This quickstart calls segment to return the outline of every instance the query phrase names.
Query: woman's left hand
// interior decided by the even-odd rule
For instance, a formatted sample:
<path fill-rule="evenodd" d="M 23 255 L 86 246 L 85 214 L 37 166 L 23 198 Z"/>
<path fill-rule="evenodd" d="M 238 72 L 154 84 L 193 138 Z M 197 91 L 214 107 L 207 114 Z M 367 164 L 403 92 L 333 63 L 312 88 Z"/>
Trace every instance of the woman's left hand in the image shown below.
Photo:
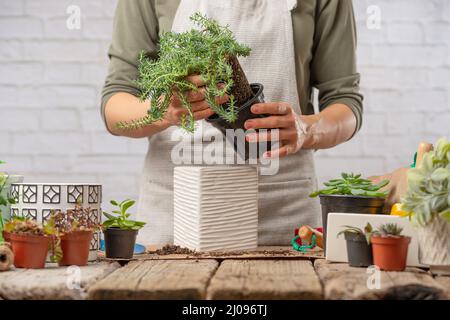
<path fill-rule="evenodd" d="M 269 158 L 283 157 L 298 152 L 301 148 L 306 138 L 306 131 L 305 126 L 298 115 L 294 111 L 292 107 L 289 103 L 260 103 L 252 106 L 251 109 L 252 113 L 257 114 L 269 114 L 270 116 L 263 118 L 248 119 L 245 123 L 245 129 L 279 129 L 278 137 L 275 136 L 274 139 L 279 139 L 281 147 L 279 149 L 268 151 L 262 157 Z M 246 139 L 248 142 L 271 141 L 272 137 L 270 130 L 266 132 L 258 132 L 247 134 Z"/>

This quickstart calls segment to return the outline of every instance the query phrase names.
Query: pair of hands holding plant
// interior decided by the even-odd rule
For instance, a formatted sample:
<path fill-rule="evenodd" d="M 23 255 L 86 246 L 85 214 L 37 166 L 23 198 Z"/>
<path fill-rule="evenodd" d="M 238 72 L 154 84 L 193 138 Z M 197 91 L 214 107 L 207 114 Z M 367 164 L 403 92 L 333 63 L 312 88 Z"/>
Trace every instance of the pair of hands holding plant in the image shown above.
<path fill-rule="evenodd" d="M 269 158 L 283 157 L 298 152 L 301 148 L 305 140 L 306 133 L 304 125 L 289 103 L 260 103 L 252 106 L 251 111 L 255 114 L 267 114 L 270 116 L 263 118 L 250 119 L 245 122 L 245 129 L 278 129 L 278 136 L 273 138 L 276 138 L 282 142 L 281 148 L 264 153 L 264 157 Z M 187 79 L 192 83 L 198 87 L 198 91 L 189 91 L 186 96 L 187 100 L 191 103 L 195 121 L 202 120 L 211 116 L 215 113 L 209 106 L 205 99 L 205 92 L 204 83 L 199 75 L 191 75 Z M 182 117 L 187 115 L 188 111 L 183 106 L 177 94 L 174 94 L 164 119 L 169 126 L 180 124 Z M 251 133 L 247 134 L 246 139 L 248 142 L 269 141 L 273 140 L 269 130 L 268 131 Z M 216 97 L 217 104 L 223 104 L 227 102 L 229 97 L 225 95 L 222 97 Z"/>

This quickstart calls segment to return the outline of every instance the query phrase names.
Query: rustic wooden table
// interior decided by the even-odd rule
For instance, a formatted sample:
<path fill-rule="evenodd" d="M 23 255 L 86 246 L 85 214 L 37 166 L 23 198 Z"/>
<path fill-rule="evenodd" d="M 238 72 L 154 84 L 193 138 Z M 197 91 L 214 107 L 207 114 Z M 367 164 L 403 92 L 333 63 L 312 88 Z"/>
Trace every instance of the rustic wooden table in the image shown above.
<path fill-rule="evenodd" d="M 200 254 L 194 255 L 157 255 L 153 253 L 139 256 L 122 266 L 117 262 L 104 260 L 88 266 L 79 268 L 62 268 L 52 267 L 40 270 L 24 270 L 18 269 L 0 273 L 0 299 L 316 299 L 450 299 L 450 277 L 434 277 L 425 270 L 410 267 L 404 272 L 380 272 L 380 288 L 369 288 L 367 282 L 371 274 L 364 268 L 354 268 L 342 263 L 331 263 L 324 260 L 320 251 L 307 254 L 303 254 L 286 247 L 266 247 L 252 252 Z"/>

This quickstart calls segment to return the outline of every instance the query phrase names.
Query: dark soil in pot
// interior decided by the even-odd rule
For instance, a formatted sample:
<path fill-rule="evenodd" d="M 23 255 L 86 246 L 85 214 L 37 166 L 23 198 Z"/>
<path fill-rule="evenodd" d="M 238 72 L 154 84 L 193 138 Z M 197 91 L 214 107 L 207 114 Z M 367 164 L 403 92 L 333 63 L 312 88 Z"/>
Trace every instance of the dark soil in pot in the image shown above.
<path fill-rule="evenodd" d="M 234 149 L 242 159 L 247 160 L 251 158 L 260 158 L 265 151 L 270 151 L 271 147 L 270 140 L 269 142 L 253 143 L 249 143 L 245 140 L 245 136 L 240 134 L 236 133 L 236 137 L 230 136 L 231 135 L 226 136 L 226 130 L 229 129 L 235 130 L 240 129 L 244 130 L 241 133 L 245 132 L 244 124 L 248 119 L 268 117 L 267 115 L 253 114 L 250 109 L 252 105 L 264 102 L 263 88 L 262 84 L 255 83 L 250 85 L 253 93 L 251 98 L 241 105 L 236 103 L 235 107 L 238 113 L 238 117 L 235 122 L 231 123 L 221 118 L 216 114 L 213 115 L 205 120 L 220 130 L 227 139 L 234 147 Z"/>
<path fill-rule="evenodd" d="M 109 228 L 104 230 L 105 250 L 106 258 L 119 259 L 131 259 L 133 256 L 134 248 L 138 231 L 136 230 L 123 230 L 119 228 Z"/>
<path fill-rule="evenodd" d="M 90 243 L 92 239 L 93 235 L 93 231 L 75 231 L 61 236 L 61 247 L 63 254 L 62 260 L 57 263 L 61 266 L 67 266 L 72 265 L 83 266 L 87 265 L 89 253 Z"/>
<path fill-rule="evenodd" d="M 371 240 L 372 244 L 374 264 L 382 270 L 391 271 L 403 271 L 406 267 L 406 263 L 408 251 L 409 244 L 412 238 L 408 237 L 392 237 L 372 236 Z"/>
<path fill-rule="evenodd" d="M 367 267 L 373 264 L 372 251 L 372 246 L 368 244 L 366 239 L 364 235 L 356 234 L 347 232 L 349 233 L 345 233 L 345 237 L 347 248 L 347 253 L 349 265 L 353 267 Z"/>
<path fill-rule="evenodd" d="M 385 201 L 385 198 L 377 197 L 354 196 L 344 195 L 319 195 L 322 212 L 322 219 L 324 234 L 324 251 L 326 248 L 327 224 L 327 217 L 330 212 L 354 213 L 367 214 L 383 214 L 383 209 Z"/>
<path fill-rule="evenodd" d="M 11 244 L 12 250 L 14 254 L 14 265 L 18 268 L 40 269 L 45 267 L 45 263 L 49 245 L 51 238 L 46 236 L 27 235 L 17 234 L 11 234 Z"/>

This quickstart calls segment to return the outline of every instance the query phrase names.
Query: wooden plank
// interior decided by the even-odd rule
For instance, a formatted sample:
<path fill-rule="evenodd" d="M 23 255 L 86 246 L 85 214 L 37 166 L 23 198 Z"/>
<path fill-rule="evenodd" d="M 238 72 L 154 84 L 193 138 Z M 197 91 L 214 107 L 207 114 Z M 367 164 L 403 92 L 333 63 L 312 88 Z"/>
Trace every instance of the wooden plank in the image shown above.
<path fill-rule="evenodd" d="M 0 297 L 3 299 L 21 299 L 44 300 L 63 299 L 72 300 L 83 299 L 87 297 L 87 290 L 92 284 L 101 279 L 120 267 L 119 263 L 107 263 L 103 262 L 90 265 L 83 267 L 50 267 L 43 269 L 31 270 L 33 269 L 15 269 L 5 272 L 0 272 Z"/>
<path fill-rule="evenodd" d="M 89 298 L 97 300 L 104 299 L 201 299 L 205 298 L 207 284 L 218 266 L 218 262 L 214 260 L 203 260 L 199 261 L 191 260 L 151 260 L 147 261 L 132 261 L 124 267 L 116 271 L 90 288 L 89 293 Z"/>
<path fill-rule="evenodd" d="M 296 251 L 291 246 L 264 246 L 253 250 L 233 251 L 222 251 L 198 252 L 187 254 L 157 254 L 156 251 L 162 247 L 160 246 L 149 246 L 147 254 L 135 255 L 132 260 L 184 260 L 188 259 L 192 260 L 209 259 L 225 260 L 230 259 L 234 260 L 238 259 L 242 259 L 246 260 L 251 259 L 291 259 L 295 260 L 300 259 L 324 259 L 323 250 L 320 249 L 309 251 L 305 253 Z M 110 261 L 110 259 L 106 259 L 103 255 L 100 255 L 101 260 Z"/>
<path fill-rule="evenodd" d="M 403 272 L 388 272 L 380 271 L 379 276 L 379 287 L 376 286 L 375 277 L 375 273 L 368 273 L 368 268 L 354 268 L 345 263 L 331 263 L 325 260 L 316 260 L 314 266 L 324 288 L 324 294 L 326 299 L 360 299 L 364 300 L 387 299 L 446 299 L 446 291 L 433 279 L 431 275 L 421 269 L 413 268 L 408 268 Z"/>
<path fill-rule="evenodd" d="M 318 278 L 315 273 L 311 262 L 299 260 L 224 260 L 211 281 L 207 291 L 207 299 L 250 299 L 322 299 L 322 289 Z"/>

